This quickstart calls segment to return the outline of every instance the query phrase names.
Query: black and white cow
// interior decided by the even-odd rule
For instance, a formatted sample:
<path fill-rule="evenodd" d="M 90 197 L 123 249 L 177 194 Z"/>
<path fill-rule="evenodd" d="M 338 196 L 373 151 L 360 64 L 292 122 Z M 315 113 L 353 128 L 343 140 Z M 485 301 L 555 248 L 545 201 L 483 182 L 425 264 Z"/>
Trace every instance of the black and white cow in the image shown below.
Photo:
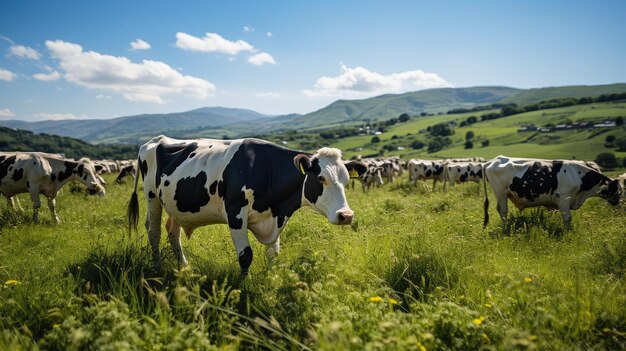
<path fill-rule="evenodd" d="M 136 172 L 135 166 L 133 163 L 122 168 L 121 169 L 119 174 L 116 179 L 117 184 L 121 184 L 124 177 L 129 176 L 134 176 Z"/>
<path fill-rule="evenodd" d="M 256 139 L 222 140 L 198 139 L 181 141 L 160 135 L 141 146 L 137 161 L 139 165 L 128 210 L 129 224 L 136 229 L 138 221 L 137 182 L 141 172 L 147 204 L 146 228 L 155 266 L 160 266 L 159 246 L 161 226 L 161 213 L 163 208 L 169 216 L 166 225 L 169 240 L 180 263 L 186 265 L 187 261 L 181 247 L 180 232 L 182 227 L 189 237 L 194 229 L 206 225 L 219 223 L 228 224 L 242 273 L 246 275 L 253 256 L 248 239 L 247 230 L 251 231 L 256 239 L 267 246 L 268 256 L 277 253 L 279 249 L 279 235 L 294 212 L 303 205 L 309 206 L 326 217 L 330 223 L 340 225 L 351 224 L 354 214 L 347 202 L 344 189 L 350 177 L 349 168 L 355 177 L 366 171 L 364 164 L 354 161 L 343 164 L 339 149 L 323 148 L 313 154 L 287 149 L 265 141 Z"/>
<path fill-rule="evenodd" d="M 456 184 L 472 181 L 478 183 L 482 180 L 482 163 L 478 162 L 448 162 L 444 167 L 444 179 L 443 188 L 445 192 L 446 187 L 446 183 L 450 183 L 451 188 Z"/>
<path fill-rule="evenodd" d="M 363 192 L 369 191 L 370 187 L 373 185 L 378 187 L 384 184 L 382 176 L 383 168 L 382 166 L 377 166 L 374 164 L 368 164 L 366 172 L 359 176 L 359 180 L 361 181 Z"/>
<path fill-rule="evenodd" d="M 53 220 L 58 223 L 59 219 L 56 213 L 56 198 L 61 187 L 70 181 L 77 180 L 83 183 L 91 194 L 105 195 L 105 190 L 96 175 L 93 163 L 87 157 L 77 161 L 64 158 L 58 155 L 35 152 L 1 152 L 0 157 L 0 193 L 7 197 L 9 204 L 13 207 L 13 196 L 22 193 L 28 192 L 33 202 L 33 219 L 35 223 L 39 223 L 39 211 L 41 204 L 38 194 L 42 194 L 48 198 L 48 204 Z"/>
<path fill-rule="evenodd" d="M 433 189 L 434 191 L 437 181 L 444 181 L 444 171 L 446 162 L 442 160 L 420 160 L 412 159 L 408 161 L 407 166 L 409 174 L 409 180 L 415 184 L 418 180 L 422 180 L 433 179 Z"/>
<path fill-rule="evenodd" d="M 507 199 L 511 200 L 516 207 L 521 210 L 530 207 L 542 206 L 556 208 L 560 210 L 566 228 L 571 228 L 571 211 L 580 208 L 586 199 L 593 196 L 599 196 L 605 199 L 613 206 L 618 204 L 623 188 L 618 180 L 612 180 L 586 165 L 581 161 L 575 161 L 559 160 L 551 161 L 532 159 L 512 158 L 504 156 L 498 156 L 484 164 L 483 178 L 485 194 L 484 215 L 484 227 L 488 222 L 488 202 L 486 181 L 489 182 L 496 196 L 498 212 L 502 220 L 503 229 L 506 230 L 506 222 L 508 210 Z"/>

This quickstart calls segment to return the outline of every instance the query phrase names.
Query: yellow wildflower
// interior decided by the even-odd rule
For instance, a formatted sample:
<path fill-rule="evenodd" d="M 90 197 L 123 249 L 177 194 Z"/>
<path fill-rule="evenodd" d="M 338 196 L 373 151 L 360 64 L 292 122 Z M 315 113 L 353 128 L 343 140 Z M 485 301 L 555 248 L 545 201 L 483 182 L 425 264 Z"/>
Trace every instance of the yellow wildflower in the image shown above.
<path fill-rule="evenodd" d="M 383 298 L 379 296 L 372 296 L 374 297 L 370 297 L 369 300 L 371 302 L 379 302 L 383 301 Z"/>
<path fill-rule="evenodd" d="M 389 304 L 393 305 L 398 304 L 398 301 L 392 298 L 389 299 Z"/>
<path fill-rule="evenodd" d="M 525 277 L 524 280 L 525 283 L 530 283 L 534 280 L 533 279 L 529 277 Z"/>
<path fill-rule="evenodd" d="M 12 280 L 8 280 L 3 284 L 7 286 L 20 284 L 21 283 L 17 280 L 11 279 Z"/>
<path fill-rule="evenodd" d="M 486 304 L 484 306 L 488 308 L 492 308 L 492 305 L 488 303 L 484 303 Z"/>
<path fill-rule="evenodd" d="M 472 320 L 472 323 L 477 326 L 480 326 L 483 322 L 485 319 L 485 317 L 483 316 L 478 317 L 480 318 L 476 318 Z"/>

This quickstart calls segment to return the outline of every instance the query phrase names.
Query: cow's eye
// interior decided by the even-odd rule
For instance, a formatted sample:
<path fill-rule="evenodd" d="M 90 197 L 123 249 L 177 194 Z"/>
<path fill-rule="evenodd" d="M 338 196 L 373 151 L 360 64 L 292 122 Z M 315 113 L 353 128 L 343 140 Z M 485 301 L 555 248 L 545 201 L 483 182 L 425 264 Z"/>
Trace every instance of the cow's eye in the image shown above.
<path fill-rule="evenodd" d="M 325 178 L 322 176 L 318 176 L 318 178 L 317 178 L 320 183 L 324 183 L 325 182 Z"/>

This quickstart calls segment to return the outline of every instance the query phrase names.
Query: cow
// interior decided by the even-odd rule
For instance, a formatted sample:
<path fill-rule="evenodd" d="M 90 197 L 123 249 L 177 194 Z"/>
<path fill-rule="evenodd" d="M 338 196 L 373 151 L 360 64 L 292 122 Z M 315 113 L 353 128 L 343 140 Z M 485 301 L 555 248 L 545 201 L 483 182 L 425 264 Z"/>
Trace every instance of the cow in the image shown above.
<path fill-rule="evenodd" d="M 361 180 L 363 192 L 367 192 L 372 185 L 379 186 L 383 185 L 383 180 L 382 175 L 383 167 L 374 165 L 375 164 L 371 164 L 367 166 L 367 170 L 359 178 L 360 182 Z"/>
<path fill-rule="evenodd" d="M 456 184 L 472 181 L 478 183 L 482 180 L 482 163 L 478 162 L 449 162 L 445 165 L 444 172 L 444 179 L 443 188 L 445 192 L 446 186 L 449 181 L 451 188 Z"/>
<path fill-rule="evenodd" d="M 444 181 L 444 170 L 446 162 L 442 160 L 418 160 L 412 159 L 407 163 L 407 167 L 409 172 L 409 180 L 416 184 L 417 180 L 422 180 L 433 179 L 433 189 L 434 191 L 437 181 Z"/>
<path fill-rule="evenodd" d="M 0 157 L 0 191 L 8 200 L 10 205 L 15 209 L 12 196 L 22 193 L 28 192 L 33 202 L 33 221 L 39 224 L 39 211 L 41 204 L 38 194 L 42 194 L 48 198 L 48 206 L 51 212 L 52 218 L 58 224 L 60 221 L 56 212 L 56 198 L 61 187 L 70 181 L 77 180 L 83 183 L 91 194 L 105 195 L 105 189 L 97 178 L 94 165 L 89 159 L 85 158 L 76 161 L 64 158 L 59 155 L 36 152 L 1 152 Z"/>
<path fill-rule="evenodd" d="M 530 207 L 543 206 L 557 209 L 561 212 L 565 228 L 571 230 L 571 211 L 580 208 L 586 199 L 593 196 L 600 196 L 614 206 L 618 204 L 623 188 L 619 181 L 606 177 L 599 172 L 585 165 L 583 161 L 554 160 L 550 161 L 535 159 L 512 158 L 505 156 L 498 156 L 484 164 L 483 171 L 483 181 L 485 193 L 484 214 L 484 228 L 488 223 L 488 202 L 486 181 L 489 182 L 496 196 L 498 212 L 502 220 L 503 231 L 506 232 L 508 207 L 507 198 L 520 210 Z"/>
<path fill-rule="evenodd" d="M 129 230 L 137 230 L 138 218 L 137 184 L 140 174 L 143 178 L 144 191 L 147 204 L 146 228 L 155 268 L 162 266 L 159 251 L 162 209 L 169 215 L 166 225 L 169 240 L 180 264 L 186 267 L 188 263 L 182 250 L 180 233 L 182 227 L 189 238 L 194 229 L 205 225 L 222 223 L 228 225 L 240 267 L 242 276 L 246 275 L 254 257 L 248 240 L 247 229 L 251 231 L 259 242 L 265 244 L 270 258 L 279 252 L 279 237 L 288 220 L 296 210 L 305 205 L 309 206 L 326 217 L 330 223 L 340 225 L 351 224 L 354 214 L 347 202 L 344 189 L 351 175 L 357 177 L 366 171 L 365 166 L 357 161 L 344 163 L 341 159 L 341 151 L 333 148 L 321 148 L 314 154 L 292 150 L 258 139 L 218 140 L 205 139 L 179 140 L 158 135 L 140 147 L 137 162 L 139 171 L 134 178 L 134 187 L 128 207 Z"/>
<path fill-rule="evenodd" d="M 136 171 L 135 166 L 133 163 L 122 168 L 121 169 L 119 174 L 116 179 L 117 184 L 122 184 L 122 179 L 127 176 L 132 175 L 134 176 Z"/>

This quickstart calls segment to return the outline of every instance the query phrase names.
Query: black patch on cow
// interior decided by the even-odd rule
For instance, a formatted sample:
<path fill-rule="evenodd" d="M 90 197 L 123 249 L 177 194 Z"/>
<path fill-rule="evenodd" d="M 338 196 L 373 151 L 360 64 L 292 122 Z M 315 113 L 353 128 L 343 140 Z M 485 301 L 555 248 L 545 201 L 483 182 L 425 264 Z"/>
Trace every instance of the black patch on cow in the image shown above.
<path fill-rule="evenodd" d="M 246 246 L 243 251 L 239 254 L 238 260 L 241 270 L 241 274 L 243 275 L 247 275 L 248 271 L 253 259 L 253 252 L 249 246 Z"/>
<path fill-rule="evenodd" d="M 321 172 L 321 169 L 319 165 L 319 161 L 316 159 L 312 161 L 312 165 L 309 171 L 307 171 L 307 177 L 305 181 L 305 185 L 304 193 L 305 197 L 310 203 L 315 204 L 318 198 L 322 195 L 323 191 L 323 185 L 317 178 Z"/>
<path fill-rule="evenodd" d="M 603 182 L 604 181 L 608 181 L 608 178 L 597 172 L 592 170 L 591 170 L 582 176 L 581 181 L 580 191 L 586 191 L 590 190 L 595 186 Z"/>
<path fill-rule="evenodd" d="M 205 186 L 207 181 L 207 174 L 202 170 L 196 177 L 188 177 L 180 179 L 177 183 L 174 198 L 177 208 L 181 212 L 188 212 L 195 213 L 199 212 L 201 207 L 207 205 L 210 199 L 209 195 Z"/>
<path fill-rule="evenodd" d="M 273 216 L 277 217 L 277 223 L 280 228 L 284 224 L 285 218 L 290 216 L 301 206 L 301 197 L 304 175 L 294 165 L 294 158 L 303 152 L 291 150 L 272 144 L 249 139 L 243 141 L 225 168 L 221 178 L 217 185 L 217 194 L 223 198 L 230 228 L 240 230 L 244 222 L 236 217 L 248 203 L 242 190 L 244 188 L 253 190 L 254 198 L 253 209 L 258 212 L 263 212 L 270 209 Z M 313 178 L 317 182 L 315 174 Z"/>
<path fill-rule="evenodd" d="M 140 169 L 142 176 L 145 180 L 145 175 L 147 174 L 148 170 L 148 166 L 147 161 L 143 160 L 142 162 L 141 158 L 138 158 Z"/>
<path fill-rule="evenodd" d="M 54 182 L 56 179 L 56 175 L 54 172 L 53 174 L 51 174 L 50 178 L 52 179 L 50 180 Z"/>
<path fill-rule="evenodd" d="M 463 172 L 465 173 L 461 174 L 460 179 L 461 182 L 466 182 L 468 177 L 468 173 L 467 172 Z"/>
<path fill-rule="evenodd" d="M 148 192 L 148 196 L 150 199 L 154 199 L 156 196 L 156 194 L 151 191 Z"/>
<path fill-rule="evenodd" d="M 12 179 L 17 182 L 18 181 L 23 177 L 24 169 L 22 168 L 18 169 L 15 169 L 14 173 L 13 174 Z"/>
<path fill-rule="evenodd" d="M 163 175 L 169 176 L 176 170 L 178 166 L 188 158 L 189 154 L 196 150 L 198 146 L 196 142 L 188 144 L 159 144 L 156 149 L 156 186 L 159 186 Z"/>
<path fill-rule="evenodd" d="M 78 166 L 77 171 L 79 175 L 79 176 L 83 176 L 84 170 L 84 164 L 83 166 L 82 164 Z"/>
<path fill-rule="evenodd" d="M 430 170 L 427 170 L 425 174 L 426 174 L 427 177 L 430 177 L 432 173 L 433 172 L 429 169 Z"/>
<path fill-rule="evenodd" d="M 189 158 L 193 158 L 196 154 L 197 153 L 193 152 L 189 155 Z"/>
<path fill-rule="evenodd" d="M 476 173 L 476 175 L 478 178 L 482 178 L 482 166 Z"/>
<path fill-rule="evenodd" d="M 165 180 L 164 185 L 165 186 L 169 186 L 170 182 L 169 180 Z"/>
<path fill-rule="evenodd" d="M 558 185 L 557 175 L 562 167 L 563 163 L 562 161 L 552 161 L 552 164 L 543 164 L 540 162 L 534 162 L 527 170 L 521 178 L 517 177 L 514 177 L 510 186 L 509 189 L 517 194 L 519 198 L 524 198 L 530 201 L 534 200 L 542 194 L 551 194 L 557 189 Z"/>
<path fill-rule="evenodd" d="M 216 181 L 214 181 L 210 186 L 209 190 L 210 194 L 211 195 L 215 195 L 215 194 L 217 190 L 217 186 L 218 182 Z"/>
<path fill-rule="evenodd" d="M 64 161 L 65 169 L 64 171 L 59 171 L 58 176 L 59 183 L 60 182 L 62 182 L 67 179 L 71 177 L 75 168 L 78 166 L 78 163 L 70 161 Z"/>
<path fill-rule="evenodd" d="M 13 165 L 16 159 L 16 155 L 7 157 L 3 156 L 0 160 L 0 180 L 7 176 L 9 169 L 9 167 Z"/>

